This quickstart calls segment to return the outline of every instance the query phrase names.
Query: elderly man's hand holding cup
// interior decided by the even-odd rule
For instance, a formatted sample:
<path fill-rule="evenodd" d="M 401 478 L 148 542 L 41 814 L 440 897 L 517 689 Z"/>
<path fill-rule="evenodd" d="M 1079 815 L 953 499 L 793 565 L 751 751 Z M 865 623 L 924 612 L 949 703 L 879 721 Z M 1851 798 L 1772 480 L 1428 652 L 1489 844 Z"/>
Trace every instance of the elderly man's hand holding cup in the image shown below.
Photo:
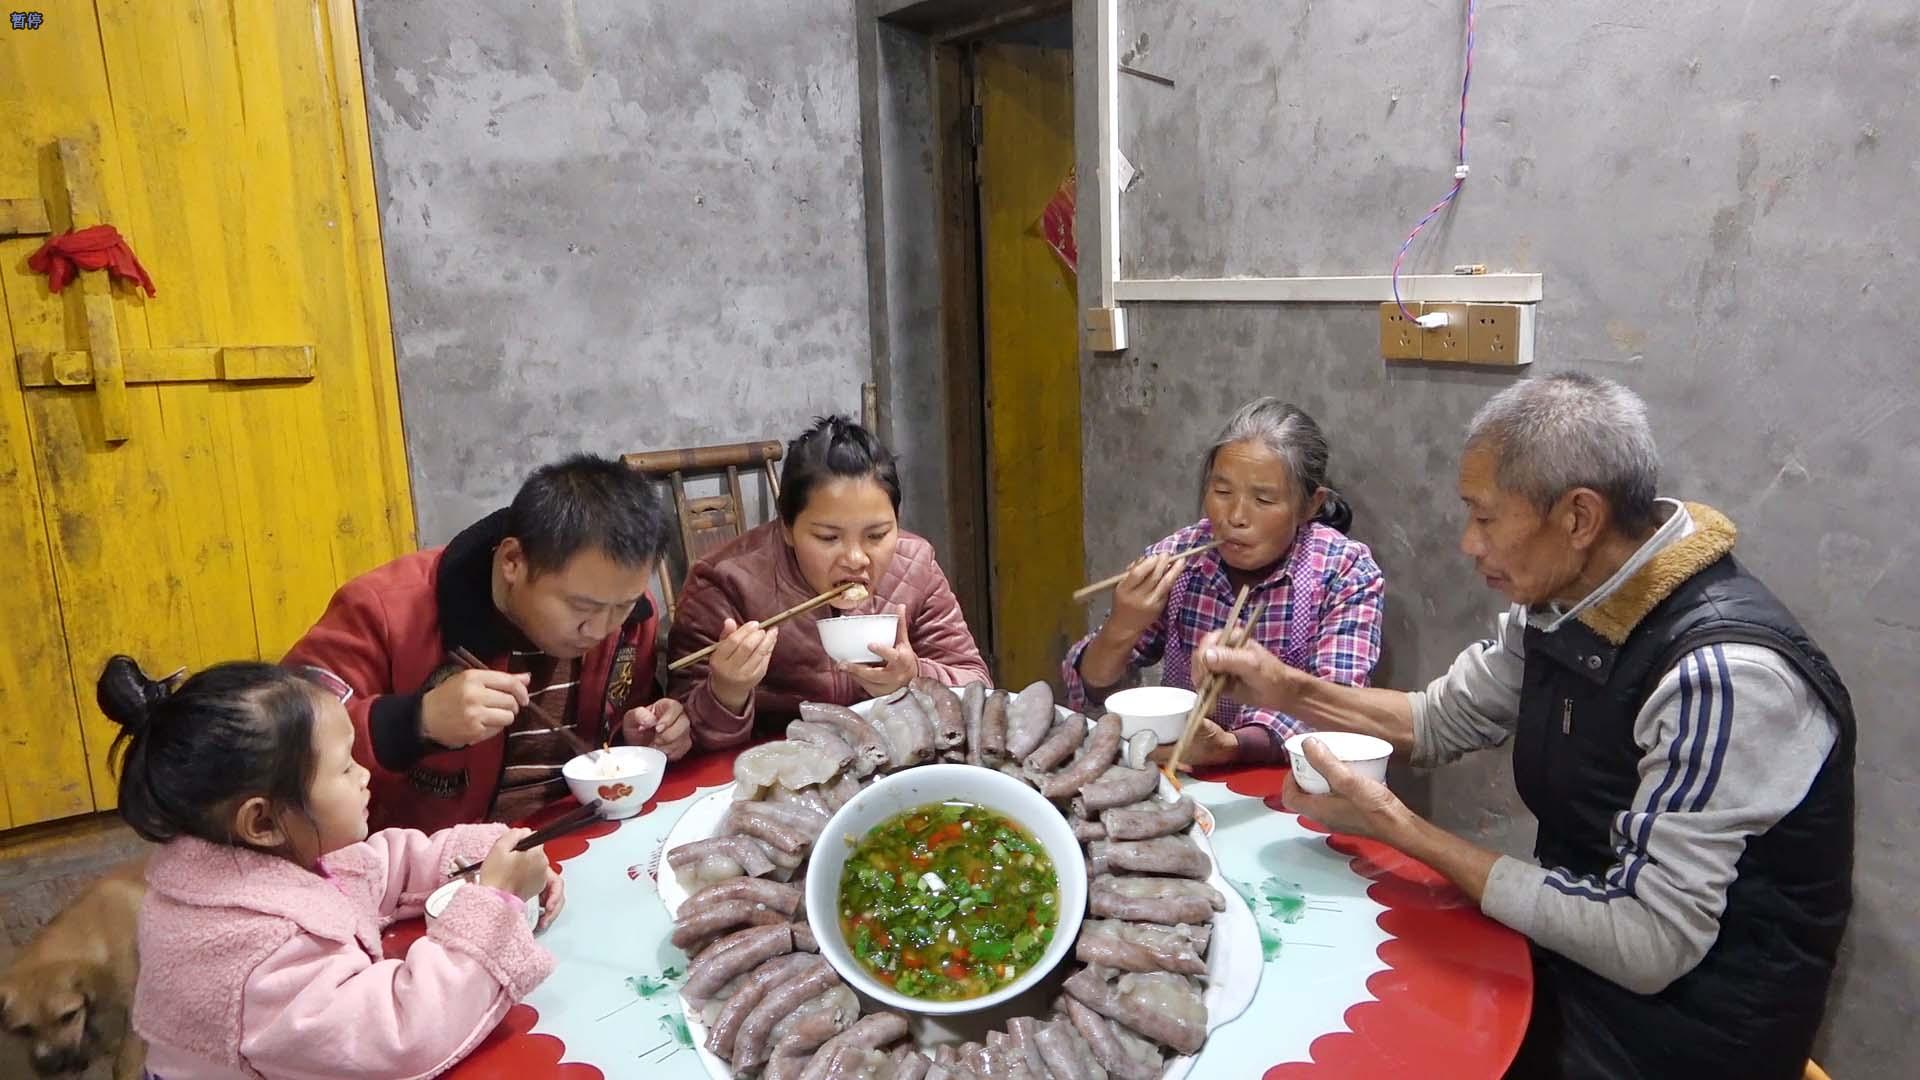
<path fill-rule="evenodd" d="M 1395 832 L 1416 819 L 1383 783 L 1384 767 L 1394 748 L 1388 740 L 1351 732 L 1334 731 L 1289 738 L 1287 748 L 1295 765 L 1282 795 L 1285 807 L 1343 832 L 1390 840 Z M 1213 672 L 1232 679 L 1226 694 L 1234 700 L 1295 714 L 1317 681 L 1311 674 L 1295 669 L 1256 643 L 1230 648 L 1221 643 L 1218 632 L 1204 636 L 1195 652 L 1194 680 L 1199 685 Z"/>
<path fill-rule="evenodd" d="M 1373 838 L 1394 844 L 1417 819 L 1383 782 L 1363 773 L 1337 756 L 1320 736 L 1307 735 L 1301 748 L 1313 770 L 1323 779 L 1328 790 L 1325 794 L 1310 793 L 1301 787 L 1299 770 L 1288 776 L 1281 800 L 1288 810 L 1321 823 L 1334 831 Z"/>

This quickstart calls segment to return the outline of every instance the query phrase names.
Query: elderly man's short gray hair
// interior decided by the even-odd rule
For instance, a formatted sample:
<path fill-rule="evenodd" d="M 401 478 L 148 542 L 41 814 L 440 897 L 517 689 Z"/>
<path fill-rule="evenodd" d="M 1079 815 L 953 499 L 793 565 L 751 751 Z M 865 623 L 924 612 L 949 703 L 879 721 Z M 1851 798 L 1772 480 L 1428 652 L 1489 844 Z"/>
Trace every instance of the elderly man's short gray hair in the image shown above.
<path fill-rule="evenodd" d="M 1503 390 L 1481 408 L 1469 424 L 1467 449 L 1485 447 L 1496 455 L 1496 481 L 1501 489 L 1525 497 L 1544 510 L 1572 489 L 1584 487 L 1600 493 L 1610 506 L 1615 528 L 1633 535 L 1657 523 L 1655 503 L 1660 463 L 1643 401 L 1630 390 L 1610 380 L 1580 373 L 1563 373 L 1518 383 Z"/>

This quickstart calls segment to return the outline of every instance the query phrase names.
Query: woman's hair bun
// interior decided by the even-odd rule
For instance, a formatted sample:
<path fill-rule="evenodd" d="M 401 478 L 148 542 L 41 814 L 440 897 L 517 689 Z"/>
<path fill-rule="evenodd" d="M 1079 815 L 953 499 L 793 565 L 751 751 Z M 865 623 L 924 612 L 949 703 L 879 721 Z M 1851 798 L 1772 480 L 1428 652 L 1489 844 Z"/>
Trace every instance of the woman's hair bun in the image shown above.
<path fill-rule="evenodd" d="M 171 682 L 149 678 L 132 657 L 117 654 L 108 661 L 97 682 L 96 693 L 98 704 L 107 717 L 131 733 L 137 733 L 145 729 L 153 708 L 168 698 L 172 691 Z"/>

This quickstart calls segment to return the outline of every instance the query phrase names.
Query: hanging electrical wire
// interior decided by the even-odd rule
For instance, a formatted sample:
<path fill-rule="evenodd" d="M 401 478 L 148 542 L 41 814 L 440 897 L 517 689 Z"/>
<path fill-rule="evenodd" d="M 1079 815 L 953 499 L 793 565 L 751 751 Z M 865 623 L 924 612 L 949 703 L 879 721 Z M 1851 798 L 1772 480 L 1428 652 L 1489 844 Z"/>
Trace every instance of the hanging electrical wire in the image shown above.
<path fill-rule="evenodd" d="M 1467 155 L 1467 107 L 1473 64 L 1477 10 L 1477 0 L 1466 0 L 1466 21 L 1463 72 L 1460 96 L 1457 159 L 1452 186 L 1441 199 L 1430 208 L 1414 227 L 1400 247 L 1393 262 L 1391 276 L 1394 299 L 1403 317 L 1423 325 L 1429 325 L 1411 315 L 1401 297 L 1398 283 L 1404 262 L 1412 246 L 1422 231 L 1452 203 L 1460 193 L 1469 174 Z M 1433 325 L 1444 325 L 1444 315 L 1440 322 Z"/>

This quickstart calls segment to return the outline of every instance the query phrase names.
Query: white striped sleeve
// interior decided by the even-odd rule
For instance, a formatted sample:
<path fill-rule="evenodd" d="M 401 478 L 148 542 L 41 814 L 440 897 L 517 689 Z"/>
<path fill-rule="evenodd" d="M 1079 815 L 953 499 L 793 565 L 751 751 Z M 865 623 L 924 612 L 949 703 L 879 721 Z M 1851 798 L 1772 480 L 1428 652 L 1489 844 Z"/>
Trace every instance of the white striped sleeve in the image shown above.
<path fill-rule="evenodd" d="M 1810 687 L 1783 657 L 1761 646 L 1728 643 L 1695 650 L 1664 676 L 1636 718 L 1635 739 L 1642 749 L 1633 804 L 1614 815 L 1610 831 L 1615 861 L 1603 874 L 1581 876 L 1503 856 L 1492 871 L 1482 904 L 1485 913 L 1635 993 L 1656 993 L 1697 965 L 1716 939 L 1729 888 L 1749 837 L 1765 832 L 1802 801 L 1836 741 L 1838 726 Z"/>

